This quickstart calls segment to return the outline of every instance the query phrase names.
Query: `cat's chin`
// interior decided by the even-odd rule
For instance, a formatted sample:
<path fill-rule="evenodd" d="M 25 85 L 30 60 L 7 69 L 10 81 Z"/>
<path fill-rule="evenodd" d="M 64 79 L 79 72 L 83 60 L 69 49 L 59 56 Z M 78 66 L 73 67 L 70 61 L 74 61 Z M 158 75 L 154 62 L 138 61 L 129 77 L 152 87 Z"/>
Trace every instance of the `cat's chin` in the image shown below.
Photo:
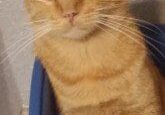
<path fill-rule="evenodd" d="M 78 27 L 74 27 L 72 28 L 67 32 L 63 34 L 64 39 L 65 38 L 72 39 L 84 39 L 90 32 L 89 31 L 84 29 L 79 29 Z"/>

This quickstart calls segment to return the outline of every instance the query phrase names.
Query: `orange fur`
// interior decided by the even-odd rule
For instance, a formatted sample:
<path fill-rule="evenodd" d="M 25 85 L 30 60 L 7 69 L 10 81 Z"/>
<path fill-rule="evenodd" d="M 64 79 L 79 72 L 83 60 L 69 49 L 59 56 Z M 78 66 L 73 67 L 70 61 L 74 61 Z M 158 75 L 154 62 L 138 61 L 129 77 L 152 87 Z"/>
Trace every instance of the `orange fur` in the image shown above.
<path fill-rule="evenodd" d="M 25 0 L 26 5 L 31 15 L 33 21 L 44 18 L 56 21 L 52 23 L 48 21 L 49 25 L 54 29 L 39 39 L 35 41 L 35 50 L 36 54 L 41 60 L 48 73 L 57 98 L 58 103 L 61 110 L 62 115 L 161 115 L 161 106 L 159 94 L 159 73 L 152 62 L 147 56 L 147 52 L 144 41 L 139 37 L 129 34 L 134 40 L 131 39 L 125 34 L 106 27 L 102 26 L 107 32 L 100 30 L 94 25 L 97 25 L 96 21 L 100 21 L 98 15 L 89 15 L 85 18 L 84 15 L 93 13 L 96 8 L 109 6 L 107 7 L 121 6 L 108 11 L 108 14 L 114 14 L 124 16 L 130 16 L 127 10 L 127 5 L 121 0 L 105 0 L 101 3 L 102 0 L 65 0 L 65 2 L 69 4 L 64 5 L 64 0 L 53 0 L 48 4 L 35 0 Z M 62 17 L 63 10 L 72 10 L 74 7 L 79 13 L 75 20 L 74 26 L 69 24 L 67 20 Z M 117 21 L 137 32 L 139 31 L 135 24 L 122 21 Z M 124 30 L 123 26 L 116 26 L 117 29 Z M 36 27 L 43 24 L 39 23 Z"/>

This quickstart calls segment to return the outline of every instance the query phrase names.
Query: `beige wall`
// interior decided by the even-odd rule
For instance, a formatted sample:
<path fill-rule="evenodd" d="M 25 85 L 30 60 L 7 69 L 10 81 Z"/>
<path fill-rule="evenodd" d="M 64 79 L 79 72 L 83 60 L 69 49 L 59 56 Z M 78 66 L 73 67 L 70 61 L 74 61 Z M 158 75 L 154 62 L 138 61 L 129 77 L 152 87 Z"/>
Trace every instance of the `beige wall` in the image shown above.
<path fill-rule="evenodd" d="M 20 109 L 22 105 L 28 105 L 29 96 L 29 92 L 31 76 L 32 66 L 33 60 L 32 49 L 31 45 L 14 58 L 13 57 L 8 59 L 3 65 L 0 65 L 0 114 L 3 115 L 19 115 Z M 0 5 L 0 52 L 2 52 L 16 41 L 28 35 L 28 39 L 32 38 L 33 33 L 31 29 L 28 26 L 22 27 L 23 24 L 27 22 L 26 12 L 24 12 L 23 4 L 23 0 L 1 0 L 2 2 Z M 134 12 L 137 16 L 149 21 L 165 23 L 165 4 L 165 0 L 133 0 L 134 2 L 132 5 L 132 12 Z M 25 40 L 22 40 L 21 42 L 14 47 L 10 51 L 5 53 L 5 55 L 11 54 L 11 52 L 15 50 L 19 45 L 24 43 Z M 0 56 L 0 60 L 5 56 L 3 55 L 4 56 Z"/>

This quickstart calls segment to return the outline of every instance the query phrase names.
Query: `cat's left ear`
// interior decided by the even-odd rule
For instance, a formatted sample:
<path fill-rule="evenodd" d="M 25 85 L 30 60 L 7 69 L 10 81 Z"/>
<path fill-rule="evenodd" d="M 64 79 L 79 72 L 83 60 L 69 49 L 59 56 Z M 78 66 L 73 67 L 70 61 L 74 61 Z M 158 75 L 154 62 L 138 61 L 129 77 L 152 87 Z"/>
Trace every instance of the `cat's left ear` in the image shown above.
<path fill-rule="evenodd" d="M 36 1 L 45 3 L 47 5 L 52 5 L 53 1 L 51 0 L 36 0 Z"/>

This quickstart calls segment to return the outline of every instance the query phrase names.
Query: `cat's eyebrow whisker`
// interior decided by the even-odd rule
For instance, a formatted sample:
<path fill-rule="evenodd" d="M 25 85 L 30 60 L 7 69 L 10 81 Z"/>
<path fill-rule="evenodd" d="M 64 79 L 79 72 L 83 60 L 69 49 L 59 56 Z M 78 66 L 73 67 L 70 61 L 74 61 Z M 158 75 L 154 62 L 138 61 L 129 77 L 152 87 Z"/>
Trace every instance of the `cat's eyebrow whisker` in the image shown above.
<path fill-rule="evenodd" d="M 46 29 L 45 29 L 41 31 L 34 36 L 36 38 L 28 40 L 13 52 L 5 57 L 1 62 L 0 60 L 0 65 L 4 63 L 7 59 L 14 56 L 15 57 L 16 56 L 21 52 L 23 51 L 21 50 L 25 50 L 23 49 L 30 45 L 33 41 L 39 38 L 48 33 L 48 32 L 52 29 L 48 28 Z"/>
<path fill-rule="evenodd" d="M 100 16 L 102 16 L 116 19 L 121 20 L 119 19 L 123 20 L 121 19 L 125 20 L 123 19 L 127 20 L 131 20 L 136 21 L 142 23 L 147 24 L 153 27 L 159 31 L 159 32 L 164 33 L 165 33 L 164 31 L 159 28 L 155 25 L 147 21 L 135 18 L 123 16 L 117 15 L 112 15 L 104 14 L 100 14 Z M 140 23 L 139 26 L 145 27 L 147 29 L 155 33 L 159 34 L 161 34 L 153 30 L 141 25 Z"/>
<path fill-rule="evenodd" d="M 30 38 L 28 37 L 33 37 L 30 35 L 26 35 L 28 36 L 23 37 L 25 38 L 19 39 L 9 47 L 6 49 L 1 53 L 0 52 L 0 56 L 4 55 L 4 54 L 13 48 L 20 42 L 25 39 Z M 44 26 L 43 26 L 37 30 L 37 32 L 41 31 L 44 27 L 48 27 L 48 25 Z"/>
<path fill-rule="evenodd" d="M 113 22 L 116 26 L 117 25 L 124 27 L 124 31 L 125 30 L 133 35 L 137 36 L 138 37 L 143 40 L 144 39 L 147 44 L 152 47 L 164 58 L 165 58 L 165 54 L 162 53 L 156 46 L 146 39 L 143 38 L 141 33 L 138 32 L 134 30 L 134 31 L 130 28 L 124 25 L 114 21 L 110 21 L 113 25 Z M 153 38 L 149 37 L 151 40 L 155 40 Z M 148 36 L 143 35 L 143 36 L 148 37 Z M 164 43 L 163 45 L 165 45 Z M 159 43 L 159 42 L 158 41 L 158 43 Z M 153 54 L 152 53 L 152 55 L 153 55 Z"/>

